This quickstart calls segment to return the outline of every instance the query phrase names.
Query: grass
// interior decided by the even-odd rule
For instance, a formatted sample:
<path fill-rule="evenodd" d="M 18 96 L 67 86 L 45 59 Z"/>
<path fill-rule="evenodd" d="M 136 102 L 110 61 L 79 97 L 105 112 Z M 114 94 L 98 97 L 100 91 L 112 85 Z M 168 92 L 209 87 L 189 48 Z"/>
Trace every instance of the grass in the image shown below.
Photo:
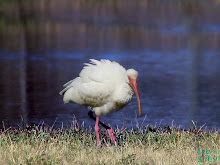
<path fill-rule="evenodd" d="M 106 136 L 104 130 L 101 130 L 102 148 L 96 148 L 96 138 L 94 132 L 90 130 L 88 131 L 79 128 L 63 129 L 53 129 L 49 127 L 35 126 L 37 127 L 28 127 L 24 129 L 5 129 L 0 132 L 0 163 L 5 165 L 10 164 L 18 164 L 27 165 L 31 164 L 35 165 L 42 164 L 61 164 L 65 165 L 70 164 L 132 164 L 156 165 L 189 164 L 203 164 L 203 160 L 207 159 L 205 163 L 214 164 L 220 164 L 220 159 L 219 155 L 220 151 L 220 140 L 218 131 L 210 132 L 204 132 L 199 130 L 181 131 L 167 127 L 164 129 L 159 128 L 155 129 L 148 127 L 141 131 L 140 129 L 127 131 L 118 129 L 115 129 L 114 131 L 118 144 L 117 148 L 114 147 Z"/>

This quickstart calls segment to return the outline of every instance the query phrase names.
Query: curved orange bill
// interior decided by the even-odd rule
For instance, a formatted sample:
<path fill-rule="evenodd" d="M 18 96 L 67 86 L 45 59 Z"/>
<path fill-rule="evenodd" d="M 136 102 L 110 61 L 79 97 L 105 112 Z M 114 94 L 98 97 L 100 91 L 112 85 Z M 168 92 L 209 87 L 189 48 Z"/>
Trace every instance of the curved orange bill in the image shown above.
<path fill-rule="evenodd" d="M 134 79 L 128 76 L 130 83 L 130 85 L 133 89 L 135 93 L 137 100 L 139 111 L 139 116 L 141 116 L 141 107 L 139 93 L 137 87 L 137 81 L 136 83 L 137 79 L 138 78 Z"/>

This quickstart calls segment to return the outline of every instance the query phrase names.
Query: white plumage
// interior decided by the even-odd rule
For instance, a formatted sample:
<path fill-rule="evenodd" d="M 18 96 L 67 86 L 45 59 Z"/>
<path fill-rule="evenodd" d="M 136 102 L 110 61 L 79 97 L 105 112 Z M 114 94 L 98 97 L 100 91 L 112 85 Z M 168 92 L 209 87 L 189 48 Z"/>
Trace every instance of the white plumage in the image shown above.
<path fill-rule="evenodd" d="M 60 95 L 64 95 L 63 100 L 66 104 L 70 101 L 79 104 L 87 105 L 93 108 L 96 114 L 96 123 L 95 128 L 97 140 L 97 145 L 100 146 L 101 144 L 99 133 L 100 128 L 99 127 L 99 122 L 100 124 L 99 117 L 100 115 L 110 113 L 121 109 L 131 98 L 133 94 L 133 89 L 135 93 L 137 98 L 139 112 L 139 116 L 141 116 L 141 108 L 139 94 L 137 88 L 137 84 L 136 82 L 138 74 L 134 69 L 124 70 L 126 69 L 116 62 L 107 60 L 102 60 L 98 61 L 91 58 L 90 63 L 86 63 L 83 69 L 80 73 L 78 77 L 70 81 L 63 85 L 64 89 L 60 93 Z M 113 132 L 109 127 L 105 126 L 107 136 L 110 136 L 111 141 L 117 146 Z"/>
<path fill-rule="evenodd" d="M 66 104 L 70 101 L 79 104 L 87 105 L 93 108 L 97 116 L 104 114 L 113 112 L 122 108 L 131 98 L 133 94 L 133 91 L 129 84 L 129 80 L 128 76 L 129 72 L 132 75 L 137 77 L 137 72 L 132 69 L 126 71 L 125 68 L 116 62 L 107 60 L 102 60 L 98 61 L 91 58 L 90 63 L 86 63 L 82 71 L 80 72 L 79 77 L 76 78 L 63 85 L 65 88 L 59 94 L 64 95 L 63 100 Z"/>

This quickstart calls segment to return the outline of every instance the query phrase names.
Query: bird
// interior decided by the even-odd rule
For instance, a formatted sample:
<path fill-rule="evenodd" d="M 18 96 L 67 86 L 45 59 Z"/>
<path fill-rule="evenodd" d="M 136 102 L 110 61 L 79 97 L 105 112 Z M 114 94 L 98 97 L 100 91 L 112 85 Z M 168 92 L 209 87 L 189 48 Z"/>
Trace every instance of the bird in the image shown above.
<path fill-rule="evenodd" d="M 92 108 L 96 115 L 96 118 L 89 113 L 89 116 L 96 121 L 95 127 L 97 146 L 101 147 L 101 143 L 99 133 L 100 129 L 98 124 L 105 125 L 99 121 L 101 115 L 115 112 L 121 109 L 129 102 L 135 92 L 137 100 L 139 112 L 139 116 L 141 116 L 141 107 L 140 98 L 137 86 L 137 82 L 138 72 L 132 68 L 127 70 L 116 61 L 112 61 L 105 59 L 98 60 L 90 59 L 89 63 L 84 63 L 84 66 L 79 75 L 79 76 L 63 85 L 64 89 L 58 93 L 63 96 L 64 103 L 72 102 L 78 104 L 85 105 Z M 117 148 L 117 143 L 114 136 L 112 129 L 108 126 L 104 126 L 106 129 L 106 135 L 110 137 L 111 140 Z"/>

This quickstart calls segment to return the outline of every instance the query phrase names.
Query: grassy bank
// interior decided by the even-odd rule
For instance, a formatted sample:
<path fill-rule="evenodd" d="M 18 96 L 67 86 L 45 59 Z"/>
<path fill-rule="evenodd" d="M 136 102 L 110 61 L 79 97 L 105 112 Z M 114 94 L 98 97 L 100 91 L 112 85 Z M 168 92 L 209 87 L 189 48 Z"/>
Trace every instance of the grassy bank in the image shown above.
<path fill-rule="evenodd" d="M 0 134 L 0 164 L 75 164 L 151 164 L 156 164 L 154 165 L 165 164 L 169 165 L 176 164 L 191 164 L 203 164 L 203 160 L 210 164 L 220 164 L 220 140 L 218 132 L 202 132 L 194 130 L 195 131 L 182 131 L 181 133 L 178 131 L 168 129 L 164 130 L 150 130 L 142 132 L 138 130 L 124 131 L 118 129 L 114 131 L 118 142 L 118 147 L 111 146 L 109 139 L 106 136 L 103 129 L 101 134 L 102 142 L 102 148 L 96 148 L 96 138 L 93 131 L 84 131 L 83 129 L 53 130 L 49 128 L 35 127 L 22 130 L 9 129 L 2 130 Z"/>

